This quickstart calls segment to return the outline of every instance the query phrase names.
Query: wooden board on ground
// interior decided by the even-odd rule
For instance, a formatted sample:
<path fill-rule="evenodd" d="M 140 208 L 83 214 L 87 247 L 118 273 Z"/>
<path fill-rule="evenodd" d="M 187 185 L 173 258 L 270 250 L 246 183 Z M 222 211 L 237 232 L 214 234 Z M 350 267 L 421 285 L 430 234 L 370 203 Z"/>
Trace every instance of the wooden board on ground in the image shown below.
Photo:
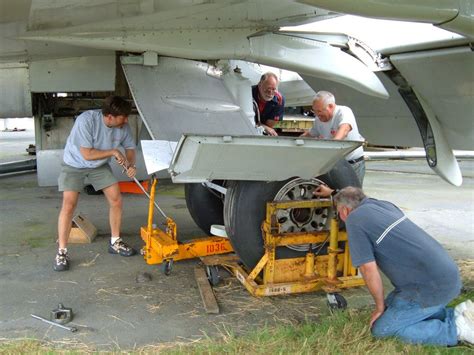
<path fill-rule="evenodd" d="M 72 222 L 72 226 L 68 241 L 70 243 L 91 243 L 97 235 L 97 229 L 87 218 L 80 214 L 78 214 L 73 218 Z"/>
<path fill-rule="evenodd" d="M 214 314 L 219 314 L 219 308 L 213 291 L 206 274 L 205 270 L 201 266 L 196 266 L 194 270 L 195 272 L 195 277 L 201 296 L 203 303 L 207 313 Z"/>

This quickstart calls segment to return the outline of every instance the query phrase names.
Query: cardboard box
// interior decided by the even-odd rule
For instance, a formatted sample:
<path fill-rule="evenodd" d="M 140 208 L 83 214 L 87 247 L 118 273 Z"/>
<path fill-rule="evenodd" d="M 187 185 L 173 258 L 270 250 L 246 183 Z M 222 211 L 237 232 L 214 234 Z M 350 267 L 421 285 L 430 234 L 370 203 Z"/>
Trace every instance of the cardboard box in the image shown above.
<path fill-rule="evenodd" d="M 79 214 L 73 218 L 71 231 L 69 236 L 68 243 L 91 243 L 97 235 L 97 228 L 86 218 L 83 215 Z"/>

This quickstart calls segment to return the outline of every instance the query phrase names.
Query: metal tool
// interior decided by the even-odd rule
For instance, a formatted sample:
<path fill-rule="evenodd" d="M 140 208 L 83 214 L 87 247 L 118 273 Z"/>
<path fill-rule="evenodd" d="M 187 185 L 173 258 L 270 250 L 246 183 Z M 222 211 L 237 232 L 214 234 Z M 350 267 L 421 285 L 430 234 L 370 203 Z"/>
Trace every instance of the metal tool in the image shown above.
<path fill-rule="evenodd" d="M 52 321 L 59 324 L 65 324 L 71 321 L 73 317 L 73 313 L 71 308 L 65 307 L 64 307 L 62 303 L 59 303 L 58 308 L 51 311 L 51 321 Z"/>
<path fill-rule="evenodd" d="M 46 319 L 42 317 L 32 314 L 31 315 L 32 317 L 42 321 L 49 324 L 63 329 L 68 330 L 72 332 L 76 332 L 78 328 L 74 327 L 70 327 L 56 323 L 52 321 Z"/>
<path fill-rule="evenodd" d="M 150 199 L 151 199 L 150 195 L 148 193 L 136 178 L 137 177 L 132 177 L 133 180 L 146 196 Z M 165 219 L 168 219 L 167 215 L 162 210 L 155 201 L 153 201 L 154 205 Z M 123 164 L 118 163 L 125 169 L 121 172 L 124 174 L 127 168 L 127 167 L 126 163 L 121 163 Z"/>

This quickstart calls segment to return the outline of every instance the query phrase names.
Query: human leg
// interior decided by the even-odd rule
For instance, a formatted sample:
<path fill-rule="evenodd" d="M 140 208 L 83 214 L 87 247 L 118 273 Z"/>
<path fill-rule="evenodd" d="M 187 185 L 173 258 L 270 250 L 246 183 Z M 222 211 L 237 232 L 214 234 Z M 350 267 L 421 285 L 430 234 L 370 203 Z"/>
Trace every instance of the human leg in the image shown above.
<path fill-rule="evenodd" d="M 109 246 L 109 253 L 116 254 L 123 256 L 132 256 L 137 252 L 120 239 L 120 232 L 122 212 L 122 201 L 121 194 L 119 189 L 118 184 L 115 184 L 103 189 L 104 194 L 109 202 L 110 210 L 110 215 L 109 215 L 111 231 L 111 242 Z"/>
<path fill-rule="evenodd" d="M 109 253 L 122 255 L 123 256 L 130 256 L 136 254 L 135 250 L 122 241 L 120 237 L 122 213 L 122 198 L 117 180 L 114 176 L 109 165 L 105 165 L 92 170 L 88 176 L 88 177 L 93 186 L 96 191 L 102 190 L 109 204 L 109 220 L 111 231 L 111 242 L 108 249 Z"/>
<path fill-rule="evenodd" d="M 393 297 L 387 308 L 383 314 L 375 323 L 372 329 L 373 335 L 377 337 L 387 337 L 392 336 L 397 337 L 406 342 L 420 344 L 453 345 L 457 344 L 456 326 L 454 320 L 454 314 L 453 309 L 446 309 L 444 305 L 423 308 L 418 304 L 404 300 L 399 297 Z M 444 319 L 440 319 L 444 313 L 445 315 Z"/>
<path fill-rule="evenodd" d="M 58 218 L 58 251 L 53 263 L 53 269 L 56 271 L 64 271 L 69 269 L 69 259 L 67 251 L 67 244 L 71 229 L 73 215 L 76 208 L 79 196 L 79 192 L 83 187 L 84 180 L 86 172 L 82 169 L 77 169 L 64 165 L 62 167 L 58 182 L 59 191 L 63 191 L 63 200 L 61 209 Z"/>
<path fill-rule="evenodd" d="M 107 187 L 102 190 L 109 204 L 109 220 L 111 231 L 111 237 L 119 237 L 120 233 L 122 213 L 122 199 L 118 183 L 116 183 Z"/>
<path fill-rule="evenodd" d="M 63 191 L 63 201 L 61 210 L 59 214 L 58 221 L 58 234 L 59 248 L 63 249 L 67 247 L 67 243 L 72 225 L 73 214 L 77 205 L 79 193 L 75 191 Z"/>
<path fill-rule="evenodd" d="M 64 271 L 69 269 L 69 257 L 67 251 L 67 243 L 71 229 L 72 223 L 73 214 L 77 205 L 79 193 L 75 191 L 63 191 L 63 201 L 61 210 L 59 214 L 58 221 L 58 251 L 54 260 L 53 265 L 53 269 L 56 271 Z"/>
<path fill-rule="evenodd" d="M 96 191 L 102 190 L 109 204 L 109 220 L 111 231 L 111 237 L 120 237 L 120 231 L 122 211 L 122 201 L 119 186 L 117 180 L 113 174 L 109 164 L 104 165 L 90 170 L 88 178 Z"/>

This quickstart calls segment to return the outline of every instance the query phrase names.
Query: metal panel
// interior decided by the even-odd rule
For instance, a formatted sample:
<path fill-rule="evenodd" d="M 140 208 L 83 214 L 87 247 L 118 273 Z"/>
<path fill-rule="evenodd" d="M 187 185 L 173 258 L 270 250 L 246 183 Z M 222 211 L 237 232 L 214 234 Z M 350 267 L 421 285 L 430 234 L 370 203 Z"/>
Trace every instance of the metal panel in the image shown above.
<path fill-rule="evenodd" d="M 444 131 L 445 136 L 452 149 L 474 150 L 474 126 L 473 122 L 474 102 L 474 54 L 470 47 L 462 47 L 393 55 L 390 58 L 391 62 L 401 73 L 416 92 L 432 110 Z"/>
<path fill-rule="evenodd" d="M 113 91 L 115 88 L 115 55 L 99 56 L 66 58 L 38 61 L 34 61 L 30 65 L 31 92 L 72 92 L 95 91 Z"/>
<path fill-rule="evenodd" d="M 0 67 L 0 118 L 32 117 L 31 93 L 29 88 L 28 69 L 26 65 L 13 63 L 11 64 L 2 64 Z"/>
<path fill-rule="evenodd" d="M 208 75 L 209 65 L 204 63 L 181 59 L 160 57 L 157 67 L 148 67 L 132 64 L 123 64 L 124 71 L 136 104 L 142 118 L 152 138 L 177 141 L 183 133 L 245 135 L 256 134 L 256 130 L 237 101 L 227 88 L 223 80 L 218 77 Z M 250 87 L 248 87 L 249 102 L 251 102 Z"/>
<path fill-rule="evenodd" d="M 57 181 L 61 168 L 61 164 L 63 160 L 63 149 L 58 149 L 54 150 L 41 150 L 36 152 L 37 158 L 37 170 L 38 186 L 55 186 L 59 183 Z"/>
<path fill-rule="evenodd" d="M 339 160 L 362 144 L 361 142 L 347 141 L 320 140 L 309 138 L 273 137 L 257 136 L 212 136 L 184 135 L 180 141 L 176 150 L 169 170 L 173 181 L 177 183 L 200 182 L 217 179 L 230 180 L 280 181 L 295 176 L 306 178 L 317 176 L 326 173 Z"/>

